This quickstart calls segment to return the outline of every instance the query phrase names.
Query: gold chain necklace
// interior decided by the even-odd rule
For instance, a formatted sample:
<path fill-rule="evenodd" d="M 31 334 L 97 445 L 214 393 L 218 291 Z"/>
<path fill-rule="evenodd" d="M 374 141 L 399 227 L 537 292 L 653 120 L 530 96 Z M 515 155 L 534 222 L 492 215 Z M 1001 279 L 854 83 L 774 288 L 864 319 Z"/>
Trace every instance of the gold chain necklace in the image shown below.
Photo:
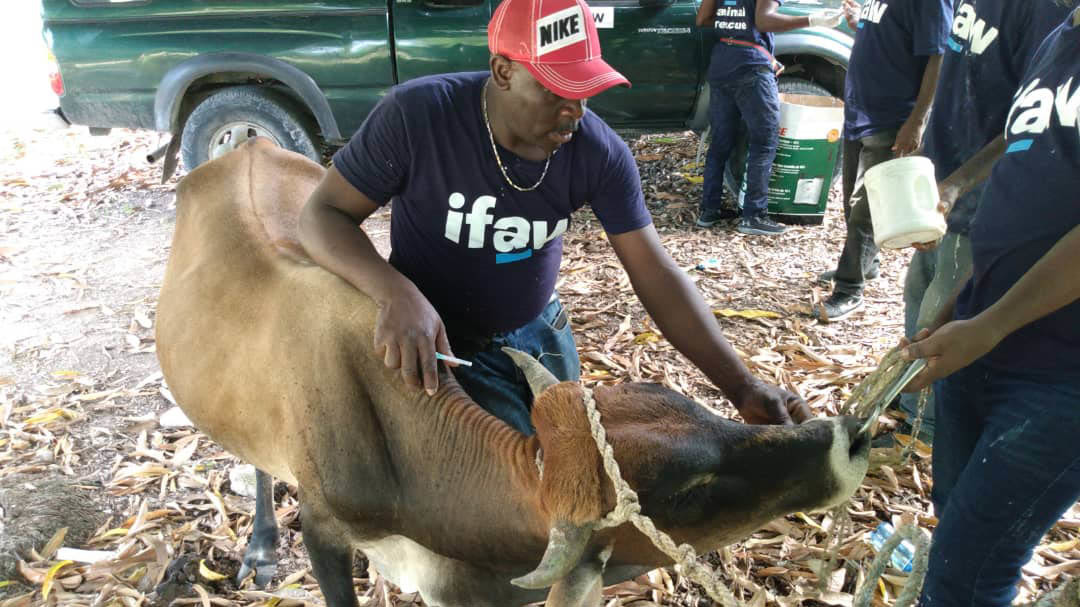
<path fill-rule="evenodd" d="M 529 187 L 522 187 L 513 182 L 503 164 L 496 146 L 487 112 L 486 93 L 490 80 L 486 80 L 481 95 L 481 103 L 483 116 L 488 135 L 497 164 L 504 178 L 509 185 L 516 190 L 522 192 L 527 192 L 535 190 L 542 182 L 546 176 L 550 164 L 551 154 L 548 155 L 542 173 L 536 183 Z"/>

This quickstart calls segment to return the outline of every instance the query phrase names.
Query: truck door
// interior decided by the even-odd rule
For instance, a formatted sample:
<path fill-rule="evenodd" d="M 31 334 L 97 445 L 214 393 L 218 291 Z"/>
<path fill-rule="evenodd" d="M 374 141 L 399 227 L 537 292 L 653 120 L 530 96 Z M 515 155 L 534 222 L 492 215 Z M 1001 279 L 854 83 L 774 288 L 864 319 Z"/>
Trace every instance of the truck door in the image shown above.
<path fill-rule="evenodd" d="M 396 62 L 396 75 L 398 84 L 417 77 L 433 74 L 487 70 L 489 63 L 487 40 L 487 25 L 492 13 L 492 0 L 393 0 L 392 17 Z"/>
<path fill-rule="evenodd" d="M 590 100 L 589 106 L 612 126 L 642 128 L 680 128 L 685 124 L 693 105 L 704 68 L 701 33 L 695 25 L 696 0 L 590 0 L 590 4 L 601 41 L 603 58 L 630 80 L 632 88 L 615 87 Z"/>
<path fill-rule="evenodd" d="M 590 108 L 614 126 L 641 128 L 681 128 L 690 115 L 704 68 L 701 34 L 694 24 L 696 0 L 592 0 L 590 4 L 600 37 L 604 59 L 631 80 L 632 88 L 615 87 L 590 100 Z M 431 74 L 488 70 L 487 24 L 499 0 L 396 0 L 392 10 L 397 82 Z"/>

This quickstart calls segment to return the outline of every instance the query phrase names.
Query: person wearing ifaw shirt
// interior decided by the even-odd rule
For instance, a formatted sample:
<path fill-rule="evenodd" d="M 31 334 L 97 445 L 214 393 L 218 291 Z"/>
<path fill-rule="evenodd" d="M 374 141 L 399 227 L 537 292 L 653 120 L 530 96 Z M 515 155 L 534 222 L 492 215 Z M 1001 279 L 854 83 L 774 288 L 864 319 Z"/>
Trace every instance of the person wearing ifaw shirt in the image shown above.
<path fill-rule="evenodd" d="M 510 346 L 534 356 L 560 380 L 578 380 L 580 364 L 567 315 L 554 292 L 562 255 L 562 238 L 573 212 L 588 203 L 600 221 L 638 296 L 665 336 L 730 398 L 748 423 L 789 423 L 810 417 L 803 399 L 753 377 L 723 336 L 720 327 L 693 284 L 662 247 L 645 205 L 636 165 L 627 145 L 597 116 L 586 109 L 586 98 L 628 81 L 602 60 L 597 32 L 588 6 L 582 0 L 503 0 L 489 22 L 490 71 L 419 78 L 392 89 L 341 151 L 299 218 L 301 242 L 314 260 L 372 297 L 379 307 L 374 344 L 389 368 L 399 368 L 405 381 L 434 395 L 441 379 L 435 353 L 466 358 L 474 364 L 452 369 L 457 381 L 478 403 L 519 431 L 533 433 L 530 417 L 532 397 L 520 371 L 500 348 Z M 381 258 L 360 226 L 375 209 L 392 201 L 390 263 Z"/>
<path fill-rule="evenodd" d="M 707 76 L 710 88 L 709 107 L 711 138 L 704 169 L 703 196 L 696 225 L 708 228 L 728 217 L 722 206 L 725 167 L 734 149 L 741 125 L 745 125 L 748 135 L 746 190 L 738 231 L 745 234 L 774 235 L 786 230 L 767 216 L 768 183 L 778 144 L 780 110 L 776 76 L 783 68 L 773 56 L 773 33 L 811 26 L 834 27 L 841 23 L 844 14 L 840 10 L 822 11 L 799 17 L 779 14 L 780 0 L 703 0 L 696 15 L 696 25 L 712 29 L 717 39 L 711 55 Z"/>
<path fill-rule="evenodd" d="M 970 271 L 971 263 L 969 228 L 982 187 L 961 167 L 986 145 L 1002 136 L 1006 117 L 1025 67 L 1043 39 L 1069 15 L 1070 8 L 1057 0 L 960 0 L 957 4 L 938 83 L 938 89 L 926 132 L 924 154 L 934 162 L 943 207 L 947 214 L 948 231 L 940 242 L 921 247 L 912 256 L 904 286 L 905 312 L 905 333 L 910 339 L 921 329 L 930 325 Z M 934 404 L 931 398 L 926 405 L 920 439 L 931 444 L 935 428 Z M 902 395 L 900 407 L 913 420 L 917 414 L 917 395 Z"/>
<path fill-rule="evenodd" d="M 915 391 L 936 378 L 937 440 L 933 450 L 933 497 L 939 522 L 932 539 L 929 570 L 919 603 L 924 607 L 1010 606 L 1022 570 L 1043 534 L 1080 498 L 1080 319 L 1080 133 L 1080 7 L 1040 45 L 1022 78 L 1006 118 L 1004 153 L 994 165 L 971 225 L 972 276 L 935 326 L 921 332 L 905 352 L 909 358 L 927 358 L 927 367 L 906 389 Z"/>
<path fill-rule="evenodd" d="M 844 214 L 847 230 L 843 249 L 835 269 L 820 276 L 823 281 L 833 281 L 833 292 L 819 308 L 816 315 L 825 322 L 842 319 L 861 306 L 865 280 L 878 274 L 878 255 L 863 179 L 866 171 L 875 165 L 897 157 L 915 153 L 921 146 L 923 132 L 935 94 L 939 71 L 952 20 L 952 0 L 866 0 L 859 11 L 857 25 L 849 12 L 849 22 L 857 30 L 845 83 L 845 107 L 843 165 Z"/>

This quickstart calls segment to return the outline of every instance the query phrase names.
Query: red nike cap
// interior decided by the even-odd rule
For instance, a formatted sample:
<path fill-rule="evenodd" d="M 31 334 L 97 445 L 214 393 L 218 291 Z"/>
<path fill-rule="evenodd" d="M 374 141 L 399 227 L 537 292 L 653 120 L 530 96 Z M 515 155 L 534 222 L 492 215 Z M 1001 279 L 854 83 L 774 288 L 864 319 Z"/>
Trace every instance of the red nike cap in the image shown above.
<path fill-rule="evenodd" d="M 595 23 L 588 5 L 582 0 L 503 0 L 496 9 L 488 27 L 488 42 L 490 51 L 524 65 L 541 84 L 557 95 L 569 99 L 581 99 L 593 96 L 613 86 L 620 85 L 630 86 L 630 82 L 601 58 L 601 49 Z"/>

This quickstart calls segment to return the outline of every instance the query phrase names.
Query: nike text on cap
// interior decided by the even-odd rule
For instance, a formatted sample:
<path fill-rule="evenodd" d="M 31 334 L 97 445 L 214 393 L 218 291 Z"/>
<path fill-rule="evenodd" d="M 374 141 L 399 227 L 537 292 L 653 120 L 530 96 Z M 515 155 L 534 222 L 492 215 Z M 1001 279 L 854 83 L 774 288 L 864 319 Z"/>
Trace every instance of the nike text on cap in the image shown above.
<path fill-rule="evenodd" d="M 491 52 L 523 64 L 540 83 L 555 94 L 568 99 L 581 99 L 593 96 L 613 86 L 630 84 L 626 78 L 602 60 L 597 30 L 588 6 L 583 0 L 503 0 L 497 8 L 488 26 L 488 43 Z"/>

